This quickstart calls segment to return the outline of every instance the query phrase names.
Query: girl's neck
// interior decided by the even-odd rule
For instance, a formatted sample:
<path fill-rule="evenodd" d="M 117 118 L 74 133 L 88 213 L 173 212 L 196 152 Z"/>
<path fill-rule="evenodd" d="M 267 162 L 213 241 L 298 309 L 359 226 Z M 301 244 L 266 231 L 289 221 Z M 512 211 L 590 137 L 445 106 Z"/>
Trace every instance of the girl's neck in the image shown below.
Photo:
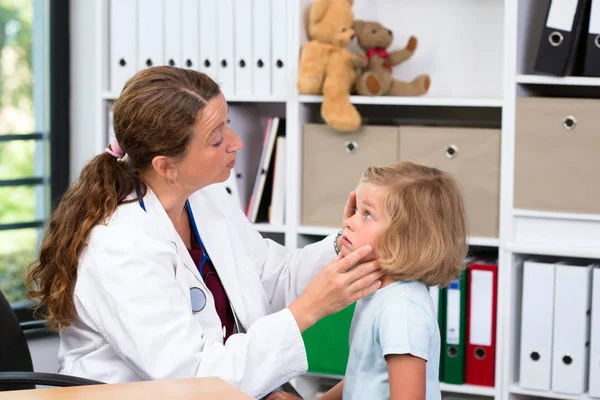
<path fill-rule="evenodd" d="M 380 288 L 386 287 L 387 286 L 397 281 L 394 279 L 394 277 L 390 275 L 384 275 L 381 279 L 382 284 Z"/>

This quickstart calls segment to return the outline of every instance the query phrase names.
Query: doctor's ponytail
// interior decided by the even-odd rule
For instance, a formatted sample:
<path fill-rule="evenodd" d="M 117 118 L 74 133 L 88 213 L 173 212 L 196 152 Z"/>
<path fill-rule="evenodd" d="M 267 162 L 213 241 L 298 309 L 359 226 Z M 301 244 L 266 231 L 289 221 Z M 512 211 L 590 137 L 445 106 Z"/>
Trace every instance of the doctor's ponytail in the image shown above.
<path fill-rule="evenodd" d="M 43 237 L 38 259 L 33 263 L 27 279 L 30 288 L 29 299 L 38 300 L 35 307 L 37 314 L 46 319 L 46 325 L 55 332 L 70 325 L 75 311 L 73 298 L 80 255 L 86 246 L 89 233 L 96 225 L 105 224 L 120 204 L 138 199 L 125 199 L 139 187 L 141 196 L 145 195 L 146 186 L 139 178 L 139 173 L 150 166 L 154 157 L 161 155 L 176 158 L 185 155 L 193 136 L 194 126 L 207 102 L 221 93 L 219 86 L 205 74 L 188 69 L 161 66 L 147 68 L 139 72 L 128 81 L 113 108 L 114 119 L 113 124 L 117 139 L 83 168 L 77 181 L 65 192 L 52 215 Z"/>

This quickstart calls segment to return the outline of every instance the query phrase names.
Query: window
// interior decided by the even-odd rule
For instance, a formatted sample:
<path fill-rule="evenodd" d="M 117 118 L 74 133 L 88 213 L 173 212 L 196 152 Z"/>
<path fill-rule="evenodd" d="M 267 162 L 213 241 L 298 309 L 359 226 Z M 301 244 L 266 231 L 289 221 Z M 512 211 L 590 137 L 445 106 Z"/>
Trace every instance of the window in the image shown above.
<path fill-rule="evenodd" d="M 15 308 L 23 308 L 28 305 L 25 278 L 28 267 L 35 259 L 41 236 L 53 204 L 68 185 L 69 135 L 69 73 L 68 0 L 0 0 L 0 288 Z"/>

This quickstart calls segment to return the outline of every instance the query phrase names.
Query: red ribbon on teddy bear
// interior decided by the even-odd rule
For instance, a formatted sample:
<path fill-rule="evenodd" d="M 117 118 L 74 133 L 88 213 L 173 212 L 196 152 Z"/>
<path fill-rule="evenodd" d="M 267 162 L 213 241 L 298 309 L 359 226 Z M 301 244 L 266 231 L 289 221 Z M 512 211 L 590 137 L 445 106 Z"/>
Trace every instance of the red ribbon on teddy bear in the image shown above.
<path fill-rule="evenodd" d="M 375 55 L 377 55 L 383 58 L 384 59 L 384 63 L 383 65 L 390 70 L 392 70 L 392 66 L 389 60 L 389 55 L 386 49 L 384 48 L 378 47 L 374 47 L 376 48 L 370 48 L 367 52 L 367 56 L 369 60 Z"/>

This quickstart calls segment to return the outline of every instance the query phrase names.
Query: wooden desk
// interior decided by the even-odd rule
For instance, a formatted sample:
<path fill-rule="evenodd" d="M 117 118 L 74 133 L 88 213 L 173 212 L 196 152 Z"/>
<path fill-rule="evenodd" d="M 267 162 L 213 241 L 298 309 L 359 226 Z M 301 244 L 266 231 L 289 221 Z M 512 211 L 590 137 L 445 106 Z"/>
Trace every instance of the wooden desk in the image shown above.
<path fill-rule="evenodd" d="M 253 398 L 218 377 L 208 377 L 163 381 L 152 381 L 84 386 L 0 392 L 0 400 L 8 399 L 15 400 L 72 400 L 76 399 L 99 400 L 137 399 L 142 400 L 166 399 L 223 400 L 247 400 Z"/>

